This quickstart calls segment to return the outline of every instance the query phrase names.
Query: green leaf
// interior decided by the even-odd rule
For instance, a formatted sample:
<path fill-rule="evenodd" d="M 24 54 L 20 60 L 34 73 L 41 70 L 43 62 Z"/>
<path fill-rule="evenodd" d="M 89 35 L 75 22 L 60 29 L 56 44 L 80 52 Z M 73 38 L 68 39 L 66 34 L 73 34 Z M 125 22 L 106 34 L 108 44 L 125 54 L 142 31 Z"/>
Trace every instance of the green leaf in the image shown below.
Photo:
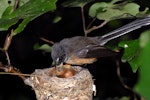
<path fill-rule="evenodd" d="M 17 18 L 12 18 L 8 19 L 2 18 L 0 20 L 0 31 L 5 31 L 6 30 L 11 26 L 17 23 L 17 22 L 19 18 L 15 17 Z"/>
<path fill-rule="evenodd" d="M 139 17 L 143 17 L 143 15 L 145 15 L 149 10 L 149 8 L 147 6 L 144 11 L 140 11 L 137 15 Z"/>
<path fill-rule="evenodd" d="M 123 1 L 121 0 L 113 0 L 109 3 L 112 4 L 114 4 L 120 1 Z"/>
<path fill-rule="evenodd" d="M 34 50 L 42 50 L 47 52 L 51 52 L 51 47 L 47 44 L 45 44 L 41 46 L 39 44 L 35 44 L 34 46 Z"/>
<path fill-rule="evenodd" d="M 11 3 L 9 5 L 8 0 L 0 0 L 0 19 L 2 16 L 4 11 L 9 7 L 13 7 L 15 2 L 15 0 L 11 0 Z"/>
<path fill-rule="evenodd" d="M 140 45 L 142 48 L 146 46 L 144 45 L 148 45 L 147 44 L 150 40 L 150 30 L 146 30 L 148 31 L 143 32 L 140 37 L 139 40 L 140 38 Z"/>
<path fill-rule="evenodd" d="M 3 16 L 0 20 L 0 31 L 4 31 L 8 29 L 11 26 L 15 24 L 21 19 L 23 19 L 22 23 L 19 26 L 15 31 L 15 32 L 14 36 L 15 35 L 22 31 L 28 23 L 37 17 L 49 11 L 51 11 L 55 9 L 56 9 L 56 0 L 31 0 L 27 2 L 18 8 L 10 14 L 6 16 Z"/>
<path fill-rule="evenodd" d="M 129 62 L 129 64 L 130 64 L 133 71 L 134 72 L 136 72 L 140 65 L 141 65 L 141 61 L 140 56 L 141 49 L 139 45 L 139 40 L 133 40 L 131 41 L 124 41 L 119 43 L 119 47 L 123 47 L 124 49 L 124 53 L 122 57 L 122 61 L 125 62 Z"/>
<path fill-rule="evenodd" d="M 0 0 L 0 18 L 4 15 L 6 15 L 7 13 L 7 15 L 13 12 L 14 11 L 14 7 L 15 3 L 16 0 Z M 19 1 L 17 5 L 19 7 L 23 5 L 30 0 L 19 0 Z M 10 3 L 9 4 L 9 2 L 10 2 Z"/>
<path fill-rule="evenodd" d="M 93 0 L 69 0 L 65 1 L 62 5 L 65 7 L 82 7 L 86 5 L 88 3 L 92 1 L 95 1 Z"/>
<path fill-rule="evenodd" d="M 134 3 L 129 3 L 125 5 L 122 10 L 124 13 L 127 13 L 133 16 L 136 16 L 139 12 L 139 10 L 140 6 L 138 4 Z"/>
<path fill-rule="evenodd" d="M 19 0 L 19 7 L 23 5 L 30 0 Z"/>
<path fill-rule="evenodd" d="M 56 16 L 53 21 L 53 23 L 55 23 L 59 22 L 62 18 L 61 16 Z"/>
<path fill-rule="evenodd" d="M 13 8 L 13 6 L 10 6 L 6 8 L 1 17 L 5 16 L 9 16 L 12 12 Z"/>
<path fill-rule="evenodd" d="M 23 23 L 20 23 L 18 27 L 16 28 L 18 29 L 15 29 L 12 35 L 13 36 L 17 35 L 19 33 L 24 30 L 24 29 L 30 21 L 34 19 L 34 17 L 27 17 L 29 18 L 25 18 L 22 22 Z"/>
<path fill-rule="evenodd" d="M 141 55 L 142 62 L 142 66 L 140 68 L 140 78 L 138 83 L 135 88 L 135 90 L 139 92 L 145 99 L 146 100 L 150 100 L 150 58 L 149 60 L 150 54 L 150 38 L 148 43 L 147 41 L 147 43 L 143 49 L 142 56 Z"/>
<path fill-rule="evenodd" d="M 120 0 L 113 0 L 113 1 L 108 3 L 106 2 L 101 2 L 95 3 L 90 7 L 89 12 L 89 16 L 94 17 L 95 17 L 100 20 L 103 20 L 108 21 L 116 19 L 125 18 L 132 17 L 138 15 L 139 13 L 141 14 L 146 13 L 147 10 L 145 10 L 145 12 L 140 13 L 139 8 L 141 7 L 137 4 L 135 3 L 120 3 L 114 4 L 118 1 Z"/>
<path fill-rule="evenodd" d="M 105 8 L 109 5 L 105 2 L 97 2 L 99 3 L 95 3 L 90 7 L 89 11 L 89 15 L 92 17 L 96 17 L 98 13 L 106 11 L 103 9 Z"/>

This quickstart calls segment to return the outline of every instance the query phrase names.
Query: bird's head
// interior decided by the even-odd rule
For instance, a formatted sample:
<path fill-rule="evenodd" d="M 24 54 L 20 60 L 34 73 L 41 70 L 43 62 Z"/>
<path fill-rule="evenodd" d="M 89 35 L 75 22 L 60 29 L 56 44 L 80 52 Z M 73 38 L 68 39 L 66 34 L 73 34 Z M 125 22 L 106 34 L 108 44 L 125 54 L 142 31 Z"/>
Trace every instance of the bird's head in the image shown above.
<path fill-rule="evenodd" d="M 66 56 L 64 49 L 59 43 L 55 43 L 52 47 L 51 56 L 53 60 L 56 65 L 60 65 L 61 63 L 65 62 Z"/>

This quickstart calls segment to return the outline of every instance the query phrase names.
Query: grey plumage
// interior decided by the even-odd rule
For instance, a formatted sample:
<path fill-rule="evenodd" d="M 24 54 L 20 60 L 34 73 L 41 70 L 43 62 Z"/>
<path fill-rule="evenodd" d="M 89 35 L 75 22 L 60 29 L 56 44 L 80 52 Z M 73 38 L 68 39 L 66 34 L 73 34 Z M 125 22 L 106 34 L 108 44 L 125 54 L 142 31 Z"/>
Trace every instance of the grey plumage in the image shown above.
<path fill-rule="evenodd" d="M 76 56 L 80 58 L 96 58 L 101 57 L 108 56 L 112 54 L 112 56 L 114 52 L 104 47 L 105 44 L 111 40 L 126 34 L 137 29 L 142 28 L 140 27 L 150 25 L 150 16 L 147 16 L 143 18 L 140 18 L 132 22 L 117 29 L 102 36 L 93 37 L 89 37 L 77 36 L 76 37 L 68 38 L 64 39 L 57 43 L 52 46 L 52 50 L 51 54 L 52 58 L 56 63 L 57 64 L 59 64 L 63 62 L 67 62 L 68 58 L 74 54 Z"/>

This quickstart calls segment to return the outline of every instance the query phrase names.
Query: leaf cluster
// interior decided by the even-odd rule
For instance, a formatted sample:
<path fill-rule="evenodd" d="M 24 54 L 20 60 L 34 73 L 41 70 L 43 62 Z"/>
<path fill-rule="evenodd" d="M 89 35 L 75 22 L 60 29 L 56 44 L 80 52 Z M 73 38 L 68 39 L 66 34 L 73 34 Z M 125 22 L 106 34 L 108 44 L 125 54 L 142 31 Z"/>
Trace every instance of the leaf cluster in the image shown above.
<path fill-rule="evenodd" d="M 2 6 L 0 6 L 0 9 L 4 10 L 0 12 L 0 31 L 4 31 L 8 30 L 11 26 L 16 24 L 19 20 L 23 20 L 22 21 L 19 25 L 14 31 L 14 32 L 13 36 L 19 33 L 24 30 L 24 29 L 28 23 L 36 18 L 41 15 L 49 11 L 55 10 L 56 8 L 56 0 L 23 0 L 19 1 L 17 5 L 18 7 L 19 8 L 15 8 L 15 4 L 16 5 L 14 1 L 18 2 L 15 0 L 10 0 L 13 2 L 10 2 L 11 4 L 6 0 L 0 0 L 0 5 L 4 5 Z"/>

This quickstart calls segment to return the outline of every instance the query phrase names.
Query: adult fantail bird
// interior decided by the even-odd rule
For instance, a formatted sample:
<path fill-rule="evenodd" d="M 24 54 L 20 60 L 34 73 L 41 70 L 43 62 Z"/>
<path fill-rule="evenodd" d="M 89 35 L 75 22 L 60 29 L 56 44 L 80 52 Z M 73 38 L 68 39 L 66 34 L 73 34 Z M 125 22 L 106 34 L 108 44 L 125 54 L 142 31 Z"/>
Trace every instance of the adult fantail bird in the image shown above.
<path fill-rule="evenodd" d="M 116 52 L 106 48 L 104 46 L 107 42 L 112 40 L 116 38 L 126 34 L 134 30 L 141 28 L 142 26 L 146 26 L 150 24 L 150 16 L 147 16 L 143 18 L 140 18 L 132 22 L 117 29 L 102 36 L 93 37 L 75 36 L 77 37 L 68 38 L 64 39 L 57 43 L 56 43 L 52 46 L 52 50 L 51 54 L 52 58 L 56 65 L 60 65 L 61 63 L 65 63 L 73 65 L 79 65 L 88 64 L 92 63 L 96 61 L 96 58 L 111 56 L 115 54 Z"/>

